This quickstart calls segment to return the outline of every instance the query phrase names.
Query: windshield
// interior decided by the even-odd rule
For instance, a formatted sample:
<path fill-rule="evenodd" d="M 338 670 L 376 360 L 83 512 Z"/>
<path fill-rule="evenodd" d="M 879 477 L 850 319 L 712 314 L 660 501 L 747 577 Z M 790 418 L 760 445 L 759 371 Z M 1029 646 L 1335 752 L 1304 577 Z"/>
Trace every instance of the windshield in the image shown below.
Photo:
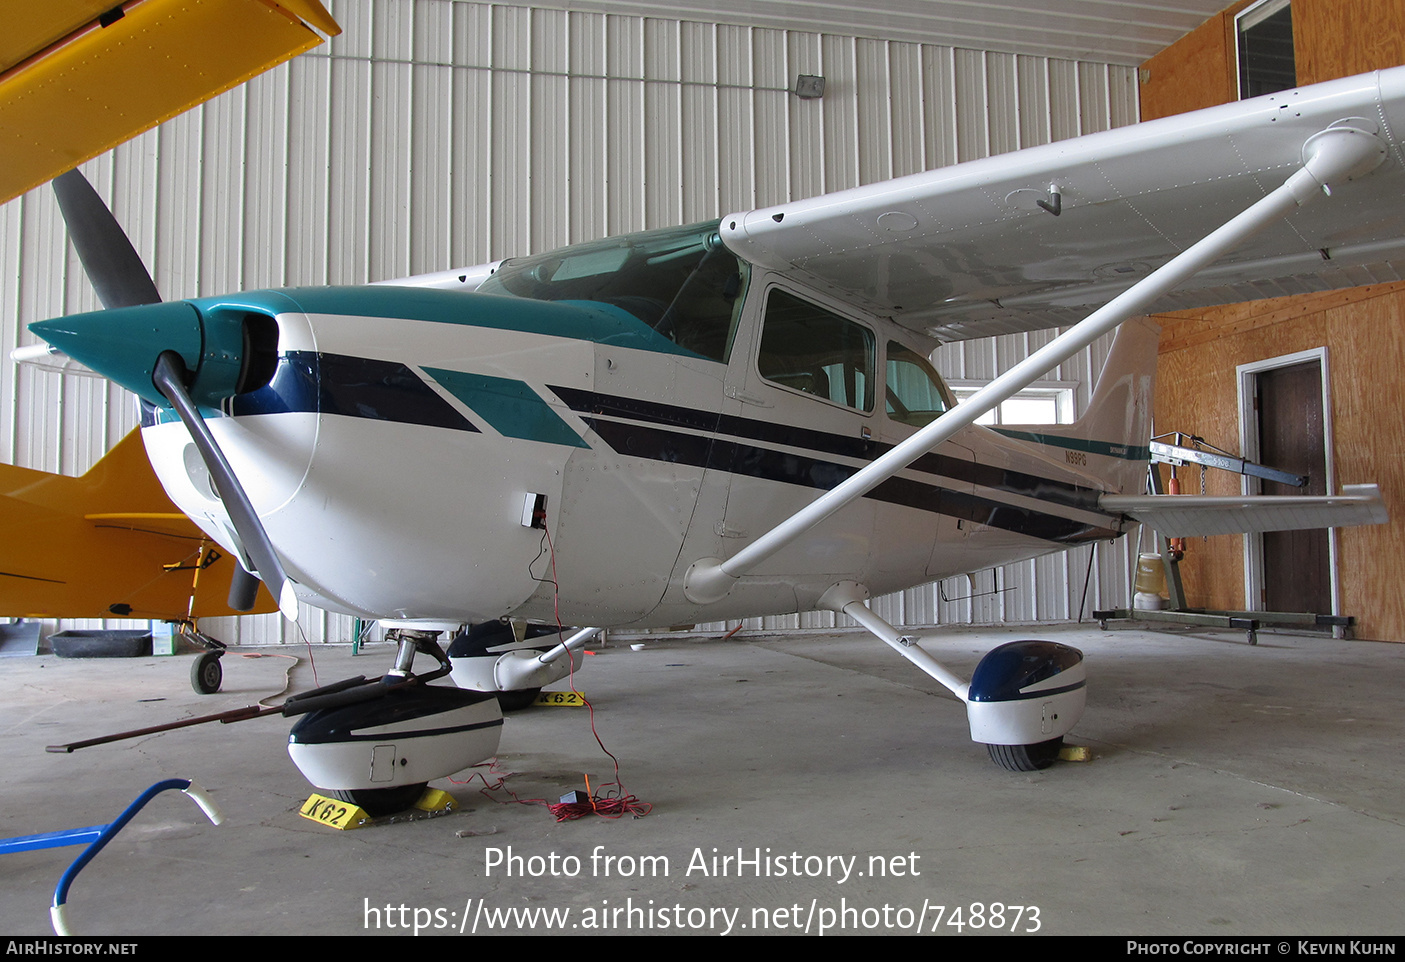
<path fill-rule="evenodd" d="M 717 232 L 719 221 L 636 234 L 560 249 L 546 254 L 508 260 L 478 289 L 482 292 L 542 300 L 595 302 L 617 307 L 679 345 L 701 356 L 725 363 L 728 358 L 746 278 L 744 265 L 724 247 Z"/>

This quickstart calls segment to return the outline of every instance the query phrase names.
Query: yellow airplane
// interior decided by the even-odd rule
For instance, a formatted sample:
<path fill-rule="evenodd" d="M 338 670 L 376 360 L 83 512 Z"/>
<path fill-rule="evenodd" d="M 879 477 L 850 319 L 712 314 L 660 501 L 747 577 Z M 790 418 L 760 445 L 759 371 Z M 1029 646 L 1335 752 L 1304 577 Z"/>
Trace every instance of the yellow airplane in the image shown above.
<path fill-rule="evenodd" d="M 0 464 L 0 616 L 35 618 L 126 617 L 177 621 L 242 613 L 228 607 L 227 597 L 237 561 L 223 553 L 170 501 L 152 471 L 138 432 L 134 430 L 83 476 L 77 478 Z M 276 607 L 265 589 L 259 592 L 257 610 L 272 611 Z"/>
<path fill-rule="evenodd" d="M 5 29 L 0 36 L 0 148 L 6 161 L 0 168 L 0 203 L 6 202 L 132 137 L 319 44 L 342 30 L 318 0 L 125 0 L 46 0 L 40 3 L 5 3 Z"/>

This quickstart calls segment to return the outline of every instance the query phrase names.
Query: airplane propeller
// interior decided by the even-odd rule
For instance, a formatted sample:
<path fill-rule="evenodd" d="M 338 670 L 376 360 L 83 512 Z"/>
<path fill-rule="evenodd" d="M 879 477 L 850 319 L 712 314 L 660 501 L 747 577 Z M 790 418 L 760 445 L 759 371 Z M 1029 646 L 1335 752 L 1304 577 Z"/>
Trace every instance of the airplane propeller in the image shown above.
<path fill-rule="evenodd" d="M 160 303 L 162 298 L 129 238 L 83 174 L 75 168 L 54 179 L 52 184 L 70 239 L 103 307 L 109 309 Z"/>
<path fill-rule="evenodd" d="M 298 604 L 291 580 L 283 568 L 265 528 L 228 461 L 212 435 L 188 387 L 195 376 L 178 350 L 163 350 L 154 358 L 137 362 L 150 367 L 152 385 L 174 408 L 199 452 L 244 549 L 258 573 L 277 600 L 281 612 L 290 620 L 297 621 Z M 74 169 L 54 179 L 53 185 L 69 235 L 85 271 L 106 311 L 163 304 L 158 290 L 124 230 L 81 172 Z M 240 565 L 231 583 L 229 603 L 236 611 L 253 608 L 258 581 Z M 50 342 L 77 333 L 61 319 L 32 327 Z M 230 393 L 238 393 L 250 379 L 248 367 L 257 361 L 244 352 Z M 175 305 L 162 306 L 163 317 L 176 317 L 188 323 L 190 318 Z M 104 338 L 109 344 L 124 337 L 117 331 Z M 241 339 L 247 342 L 247 332 L 240 331 Z"/>

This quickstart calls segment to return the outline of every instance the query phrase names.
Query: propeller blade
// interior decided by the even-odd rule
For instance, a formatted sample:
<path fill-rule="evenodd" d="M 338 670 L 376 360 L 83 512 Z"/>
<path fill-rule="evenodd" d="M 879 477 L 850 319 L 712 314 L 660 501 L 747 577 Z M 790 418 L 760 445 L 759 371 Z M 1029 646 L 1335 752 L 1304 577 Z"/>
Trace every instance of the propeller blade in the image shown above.
<path fill-rule="evenodd" d="M 228 604 L 230 608 L 239 611 L 250 611 L 257 602 L 257 593 L 260 582 L 257 576 L 245 570 L 236 560 L 231 578 L 228 597 Z"/>
<path fill-rule="evenodd" d="M 54 179 L 53 185 L 59 206 L 77 255 L 105 310 L 161 304 L 163 299 L 123 228 L 80 171 L 75 168 Z M 187 365 L 178 353 L 169 350 L 158 357 L 150 381 L 176 410 L 205 462 L 244 549 L 276 598 L 285 617 L 297 621 L 298 605 L 292 584 L 285 574 L 265 530 L 235 474 L 208 429 L 186 387 Z M 238 611 L 253 608 L 258 581 L 241 567 L 231 580 L 230 605 Z M 202 337 L 198 323 L 194 334 Z"/>
<path fill-rule="evenodd" d="M 281 611 L 291 621 L 297 622 L 298 603 L 291 581 L 286 575 L 263 525 L 231 467 L 185 387 L 186 368 L 178 353 L 166 351 L 158 358 L 153 374 L 153 383 L 171 404 L 186 427 L 206 466 L 243 546 L 261 577 L 277 600 Z"/>
<path fill-rule="evenodd" d="M 75 168 L 54 179 L 52 184 L 71 239 L 80 261 L 102 304 L 106 309 L 161 303 L 160 294 L 131 242 L 113 215 L 81 172 Z"/>

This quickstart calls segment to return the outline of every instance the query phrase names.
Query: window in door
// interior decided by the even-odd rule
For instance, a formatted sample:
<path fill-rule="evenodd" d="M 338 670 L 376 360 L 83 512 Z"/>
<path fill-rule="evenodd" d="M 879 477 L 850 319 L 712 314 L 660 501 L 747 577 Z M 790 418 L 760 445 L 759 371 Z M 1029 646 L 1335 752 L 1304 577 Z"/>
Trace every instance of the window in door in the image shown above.
<path fill-rule="evenodd" d="M 875 344 L 873 333 L 864 326 L 779 289 L 772 289 L 767 298 L 758 363 L 760 375 L 772 383 L 863 412 L 873 411 Z"/>

